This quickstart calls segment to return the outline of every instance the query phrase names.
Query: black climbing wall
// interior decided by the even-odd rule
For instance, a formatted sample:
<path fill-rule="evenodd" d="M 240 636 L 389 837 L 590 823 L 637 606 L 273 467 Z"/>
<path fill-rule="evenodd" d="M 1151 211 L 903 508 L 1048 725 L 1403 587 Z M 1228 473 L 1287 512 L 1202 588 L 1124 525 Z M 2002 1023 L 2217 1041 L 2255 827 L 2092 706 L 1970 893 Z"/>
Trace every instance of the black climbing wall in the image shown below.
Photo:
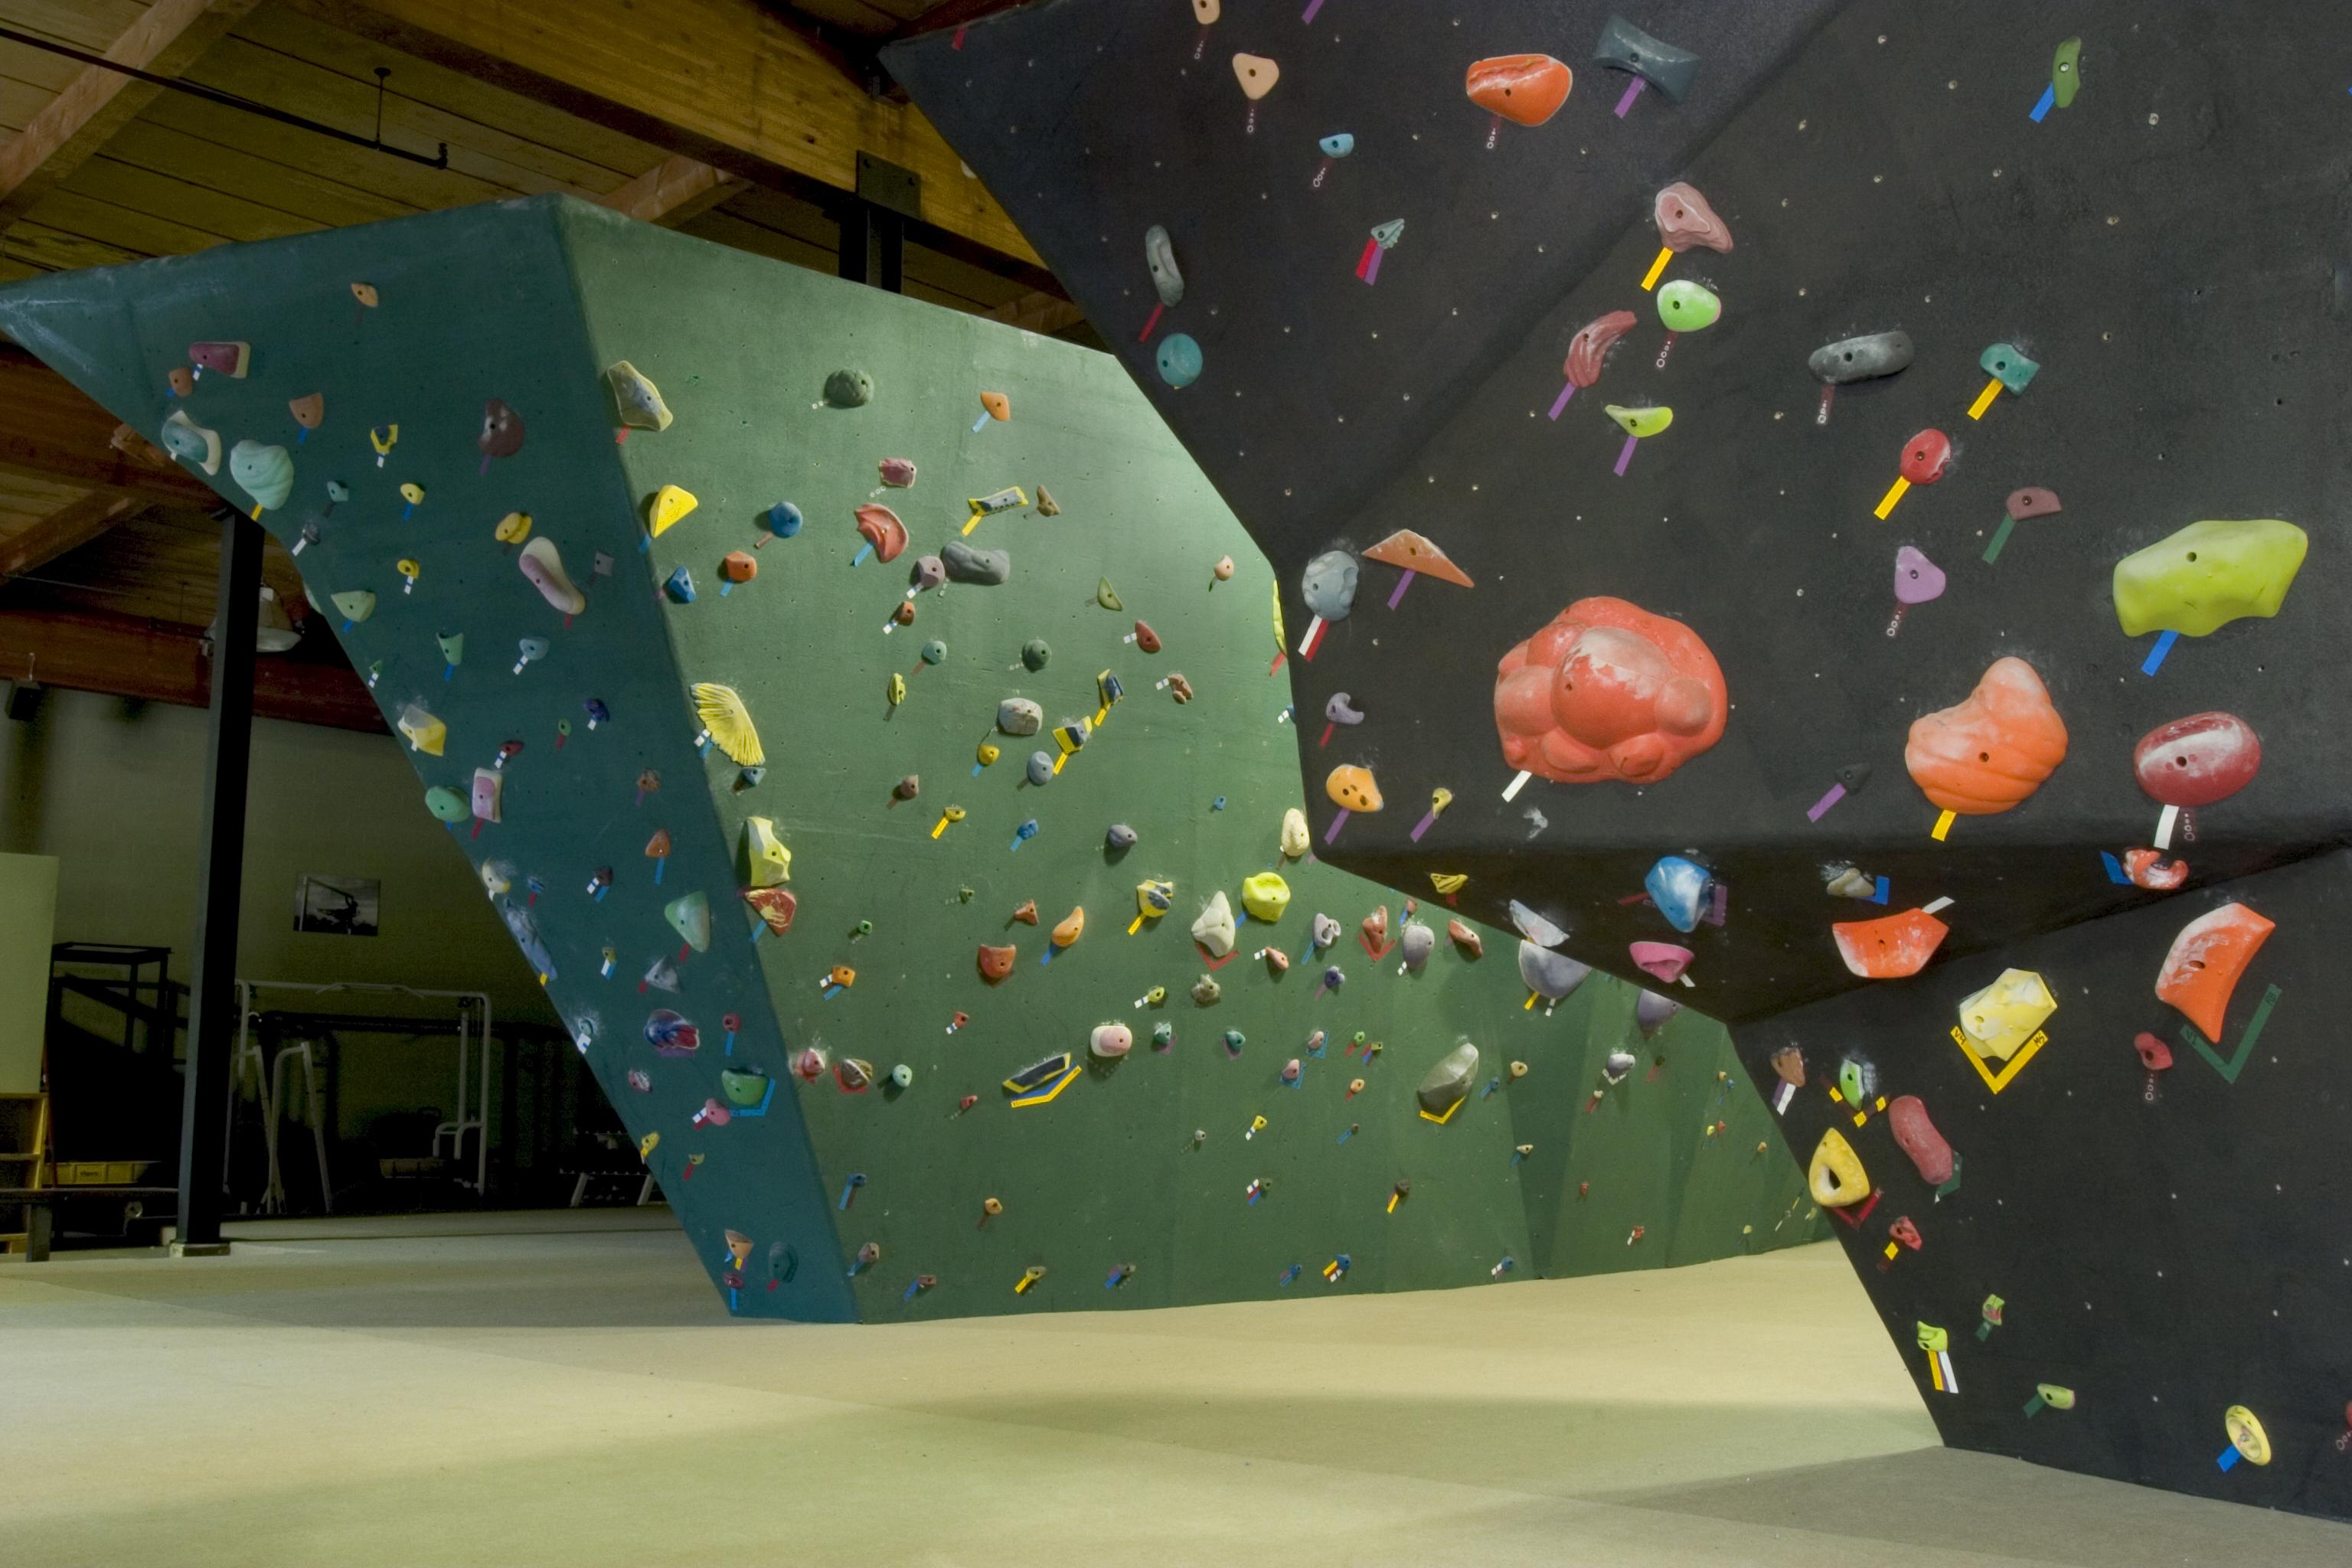
<path fill-rule="evenodd" d="M 1809 1156 L 1840 1057 L 1867 1047 L 1893 1093 L 1917 1092 L 1969 1158 L 1965 1183 L 1937 1204 L 1891 1149 L 1863 1154 L 1889 1194 L 1850 1240 L 1898 1339 L 1947 1326 L 1960 1393 L 1930 1399 L 1952 1440 L 2174 1487 L 2343 1514 L 2351 1468 L 2333 1447 L 2352 1387 L 2332 1345 L 2352 1242 L 2323 1197 L 2284 1226 L 2260 1194 L 2309 1171 L 2347 1079 L 2315 1035 L 2327 998 L 2310 946 L 2337 884 L 2326 852 L 2346 837 L 2342 347 L 2352 274 L 2340 267 L 2352 14 L 2340 7 L 1651 4 L 1627 19 L 1701 58 L 1684 102 L 1592 62 L 1607 5 L 1230 0 L 1205 28 L 1186 5 L 1062 0 L 901 46 L 891 65 L 1066 281 L 1276 565 L 1302 716 L 1298 742 L 1318 840 L 1338 816 L 1322 785 L 1335 761 L 1370 768 L 1387 807 L 1350 815 L 1323 854 L 1402 889 L 1465 875 L 1460 903 L 1502 923 L 1514 899 L 1567 930 L 1567 952 L 1629 975 L 1634 941 L 1686 944 L 1690 1003 L 1737 1022 L 1753 1077 L 1791 1018 L 1822 1020 L 1789 1130 Z M 1686 626 L 1711 648 L 1729 688 L 1723 739 L 1654 784 L 1511 784 L 1492 710 L 1497 660 L 1575 600 L 1612 595 Z M 2221 896 L 2242 896 L 2280 925 L 2228 1016 L 2231 1047 L 2272 984 L 2280 1115 L 2248 1114 L 2259 1057 L 2233 1087 L 2184 1049 L 2152 1121 L 2131 1037 L 2181 1022 L 2147 990 L 2170 932 Z M 2204 519 L 2285 519 L 2311 542 L 2280 613 L 2168 641 L 2122 632 L 2109 586 L 2116 562 Z M 2030 663 L 2070 735 L 2063 762 L 2021 805 L 1944 825 L 1904 763 L 1911 721 L 1961 701 L 2000 658 Z M 2131 751 L 2158 724 L 2216 709 L 2240 715 L 2265 742 L 2253 784 L 2176 826 L 2189 885 L 2172 896 L 2126 882 L 2105 861 L 2158 836 Z M 1948 1037 L 1957 997 L 2010 965 L 2043 971 L 2062 1003 L 2038 1059 L 1993 1097 Z M 1326 551 L 1360 552 L 1400 528 L 1424 533 L 1476 583 L 1463 588 L 1367 561 L 1349 616 L 1302 658 L 1304 567 Z M 1679 180 L 1705 194 L 1737 245 L 1672 255 L 1662 275 L 1718 294 L 1721 321 L 1669 338 L 1644 279 L 1659 249 L 1653 196 Z M 1871 982 L 1848 972 L 1829 926 L 1937 903 L 1949 931 L 1924 974 Z M 1473 61 L 1528 52 L 1567 62 L 1576 86 L 1548 124 L 1499 124 L 1464 90 Z M 1725 921 L 1681 937 L 1640 900 L 1644 871 L 1665 853 L 1701 860 L 1726 889 Z M 1825 394 L 1805 362 L 1831 341 L 1895 329 L 1917 347 L 1907 370 Z M 2269 1328 L 2210 1334 L 2154 1268 L 2234 1279 Z M 1558 405 L 1570 336 L 1617 309 L 1637 319 L 1595 384 Z M 2107 1163 L 2166 1168 L 2192 1219 L 2137 1221 Z M 2243 1402 L 2270 1426 L 2272 1464 L 2220 1468 L 2224 1408 Z M 1886 500 L 1910 438 L 1932 427 L 1954 447 L 1942 479 Z M 1948 575 L 1945 592 L 1896 616 L 1896 552 L 1908 546 Z M 1168 229 L 1186 292 L 1156 318 L 1143 235 Z M 2040 362 L 2031 385 L 1980 401 L 1996 342 Z M 1627 449 L 1610 405 L 1671 406 L 1673 426 Z M 2003 530 L 2005 497 L 2025 485 L 2055 490 L 2064 510 Z M 1824 871 L 1846 864 L 1884 885 L 1885 906 L 1827 896 Z M 1202 373 L 1180 388 L 1157 367 L 1171 333 L 1197 342 Z M 1312 721 L 1336 691 L 1368 717 L 1325 748 Z M 2081 39 L 2074 101 L 2042 106 L 2066 38 Z M 1280 68 L 1253 111 L 1234 72 L 1237 52 Z M 1990 1291 L 2019 1304 L 2013 1322 L 1979 1342 L 1975 1306 Z M 1907 1212 L 1926 1239 L 1878 1271 L 1890 1222 Z M 2022 1414 L 2035 1381 L 2074 1388 L 2075 1409 Z M 1842 770 L 1869 780 L 1821 810 Z"/>

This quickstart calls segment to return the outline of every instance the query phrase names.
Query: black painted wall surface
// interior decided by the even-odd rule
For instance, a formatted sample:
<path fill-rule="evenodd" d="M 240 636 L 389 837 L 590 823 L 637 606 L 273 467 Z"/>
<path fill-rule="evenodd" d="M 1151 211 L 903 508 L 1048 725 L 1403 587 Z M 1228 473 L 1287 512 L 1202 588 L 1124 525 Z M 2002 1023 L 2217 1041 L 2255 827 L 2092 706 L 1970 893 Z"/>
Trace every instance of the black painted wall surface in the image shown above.
<path fill-rule="evenodd" d="M 2328 1173 L 2351 1074 L 2323 1032 L 2336 1005 L 2323 931 L 2345 891 L 2347 724 L 2344 385 L 2352 10 L 2334 5 L 1631 5 L 1626 19 L 1702 59 L 1678 105 L 1592 62 L 1611 5 L 1559 0 L 1439 7 L 1382 0 L 1227 0 L 1209 27 L 1176 1 L 1057 0 L 898 47 L 891 67 L 1037 245 L 1275 562 L 1291 648 L 1308 623 L 1300 574 L 1314 556 L 1416 529 L 1476 581 L 1458 588 L 1365 562 L 1353 610 L 1297 668 L 1298 744 L 1321 855 L 1407 890 L 1460 874 L 1460 906 L 1503 922 L 1515 898 L 1566 929 L 1576 957 L 1637 979 L 1628 942 L 1678 940 L 1696 952 L 1684 1000 L 1735 1023 L 1752 1077 L 1770 1088 L 1769 1047 L 1799 1037 L 1813 1079 L 1785 1113 L 1794 1152 L 1811 1156 L 1841 1058 L 1868 1058 L 1889 1096 L 1916 1092 L 1966 1157 L 1966 1181 L 1938 1205 L 1874 1122 L 1853 1134 L 1884 1200 L 1848 1241 L 1897 1340 L 1945 1326 L 1961 1393 L 1928 1398 L 1950 1441 L 2177 1489 L 2352 1515 L 2344 1344 L 2352 1235 Z M 1722 740 L 1654 785 L 1510 783 L 1492 710 L 1497 660 L 1572 601 L 1623 598 L 1697 632 L 1727 677 L 1731 713 Z M 2310 550 L 2279 614 L 2181 638 L 2150 674 L 2153 637 L 2124 635 L 2109 588 L 2116 562 L 2203 519 L 2294 522 Z M 2070 733 L 2064 762 L 2020 805 L 1949 826 L 1905 770 L 1911 721 L 1961 700 L 2000 658 L 2031 664 Z M 2180 826 L 2188 888 L 2167 895 L 2113 879 L 2102 857 L 2152 845 L 2158 809 L 2133 774 L 2134 742 L 2168 721 L 2221 709 L 2263 737 L 2259 776 Z M 2279 922 L 2230 1010 L 2226 1057 L 2272 984 L 2281 990 L 2256 1055 L 2226 1084 L 2148 988 L 2174 931 L 2231 896 Z M 1948 1037 L 1956 1000 L 2010 965 L 2044 972 L 2061 1004 L 2040 1057 L 1995 1099 Z M 1678 180 L 1706 194 L 1737 246 L 1675 254 L 1663 273 L 1720 295 L 1720 323 L 1669 339 L 1643 280 L 1659 249 L 1653 195 Z M 1936 902 L 1950 931 L 1924 973 L 1864 981 L 1842 963 L 1829 927 Z M 1473 61 L 1524 52 L 1558 57 L 1576 85 L 1548 124 L 1496 126 L 1464 89 Z M 1726 922 L 1681 937 L 1638 899 L 1646 869 L 1667 853 L 1701 860 L 1728 889 Z M 1823 392 L 1805 361 L 1828 342 L 1893 329 L 1917 345 L 1900 374 Z M 1616 309 L 1638 320 L 1595 384 L 1556 409 L 1571 335 Z M 1955 446 L 1949 471 L 1875 517 L 1914 433 L 1936 427 Z M 2268 1424 L 2274 1459 L 2222 1471 L 2223 1409 L 2243 1402 Z M 1322 782 L 1336 763 L 1369 766 L 1387 804 L 1339 825 Z M 1948 574 L 1947 591 L 1895 617 L 1895 554 L 1911 546 Z M 1169 229 L 1186 293 L 1156 320 L 1143 234 Z M 2033 356 L 2040 374 L 1972 416 L 1997 342 Z M 1625 461 L 1609 404 L 1671 405 L 1675 422 Z M 2053 489 L 2063 512 L 2021 522 L 1987 562 L 2011 490 Z M 2176 1061 L 2149 1106 L 2131 1038 L 2147 1028 L 2175 1043 Z M 1884 907 L 1826 896 L 1822 870 L 1843 862 L 1887 883 Z M 2033 115 L 2066 37 L 2081 38 L 2075 100 Z M 1199 379 L 1171 387 L 1154 357 L 1176 331 L 1200 345 Z M 1237 51 L 1276 61 L 1280 79 L 1252 109 L 1234 75 Z M 1878 1270 L 1891 1221 L 1908 1214 L 1925 1240 Z M 2037 1381 L 2074 1388 L 2075 1409 L 2022 1413 Z M 1989 1292 L 2012 1302 L 2011 1321 L 1979 1342 L 1977 1309 Z M 1405 228 L 1364 282 L 1367 236 L 1401 218 Z M 1343 691 L 1366 720 L 1327 735 L 1320 709 Z M 1870 782 L 1811 820 L 1841 770 L 1856 764 Z M 1328 164 L 1318 140 L 1344 132 L 1354 150 Z M 1437 788 L 1454 802 L 1414 837 Z"/>

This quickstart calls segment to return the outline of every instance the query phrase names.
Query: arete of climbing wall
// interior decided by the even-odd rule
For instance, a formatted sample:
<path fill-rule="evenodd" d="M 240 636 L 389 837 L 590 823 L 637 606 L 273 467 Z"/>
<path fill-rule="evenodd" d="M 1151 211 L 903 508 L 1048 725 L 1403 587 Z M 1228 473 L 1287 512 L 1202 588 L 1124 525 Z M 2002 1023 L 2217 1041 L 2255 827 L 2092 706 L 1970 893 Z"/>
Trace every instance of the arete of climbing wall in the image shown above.
<path fill-rule="evenodd" d="M 418 763 L 422 808 L 446 816 L 735 1312 L 869 1321 L 1461 1285 L 1699 1260 L 1811 1239 L 1822 1225 L 1716 1024 L 1493 929 L 1461 923 L 1439 889 L 1411 901 L 1323 863 L 1304 833 L 1270 568 L 1109 358 L 547 198 L 52 279 L 0 293 L 0 323 L 278 534 Z"/>
<path fill-rule="evenodd" d="M 1060 0 L 896 46 L 889 65 L 1037 246 L 1275 563 L 1302 714 L 1345 698 L 1360 726 L 1293 736 L 1318 842 L 1336 864 L 1416 894 L 1444 879 L 1465 909 L 1725 1019 L 1949 1441 L 2267 1506 L 2352 1514 L 2348 1184 L 2322 1162 L 2352 1074 L 2326 1035 L 2338 984 L 2311 943 L 2341 907 L 2352 688 L 2331 616 L 2345 593 L 2342 333 L 2352 289 L 2325 194 L 2343 186 L 2352 11 L 2314 2 L 2263 8 L 1789 3 L 1403 5 L 1396 0 Z"/>

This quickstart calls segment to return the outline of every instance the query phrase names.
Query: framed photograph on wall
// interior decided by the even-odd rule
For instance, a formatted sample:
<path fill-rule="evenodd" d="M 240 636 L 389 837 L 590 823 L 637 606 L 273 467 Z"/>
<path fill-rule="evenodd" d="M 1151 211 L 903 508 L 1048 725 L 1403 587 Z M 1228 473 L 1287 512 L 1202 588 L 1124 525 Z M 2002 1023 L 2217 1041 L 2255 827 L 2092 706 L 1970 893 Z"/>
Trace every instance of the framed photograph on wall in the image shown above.
<path fill-rule="evenodd" d="M 380 880 L 371 879 L 310 874 L 299 879 L 295 929 L 300 932 L 374 938 L 378 934 L 380 915 Z"/>

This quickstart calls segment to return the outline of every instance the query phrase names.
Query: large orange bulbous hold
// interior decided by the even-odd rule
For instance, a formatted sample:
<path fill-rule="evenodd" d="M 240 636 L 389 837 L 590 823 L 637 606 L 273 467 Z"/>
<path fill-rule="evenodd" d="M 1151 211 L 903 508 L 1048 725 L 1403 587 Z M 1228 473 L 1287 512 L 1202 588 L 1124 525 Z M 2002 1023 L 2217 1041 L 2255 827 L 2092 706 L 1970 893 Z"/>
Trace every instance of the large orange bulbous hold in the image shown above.
<path fill-rule="evenodd" d="M 2037 673 L 2021 659 L 2006 656 L 1992 664 L 1966 700 L 1953 707 L 1920 717 L 1910 728 L 1904 758 L 1910 775 L 1935 806 L 1964 816 L 1993 815 L 2010 809 L 2030 796 L 2066 757 L 2069 734 Z"/>
<path fill-rule="evenodd" d="M 1563 62 L 1545 55 L 1518 55 L 1491 58 L 1475 62 L 1466 72 L 1465 91 L 1474 103 L 1521 126 L 1538 127 L 1550 119 L 1565 102 L 1572 87 L 1572 72 Z"/>
<path fill-rule="evenodd" d="M 1721 738 L 1728 710 L 1727 686 L 1713 655 L 1697 634 L 1683 624 L 1612 597 L 1577 600 L 1535 636 L 1513 647 L 1499 662 L 1494 710 L 1505 758 L 1510 766 L 1559 783 L 1656 783 Z"/>

